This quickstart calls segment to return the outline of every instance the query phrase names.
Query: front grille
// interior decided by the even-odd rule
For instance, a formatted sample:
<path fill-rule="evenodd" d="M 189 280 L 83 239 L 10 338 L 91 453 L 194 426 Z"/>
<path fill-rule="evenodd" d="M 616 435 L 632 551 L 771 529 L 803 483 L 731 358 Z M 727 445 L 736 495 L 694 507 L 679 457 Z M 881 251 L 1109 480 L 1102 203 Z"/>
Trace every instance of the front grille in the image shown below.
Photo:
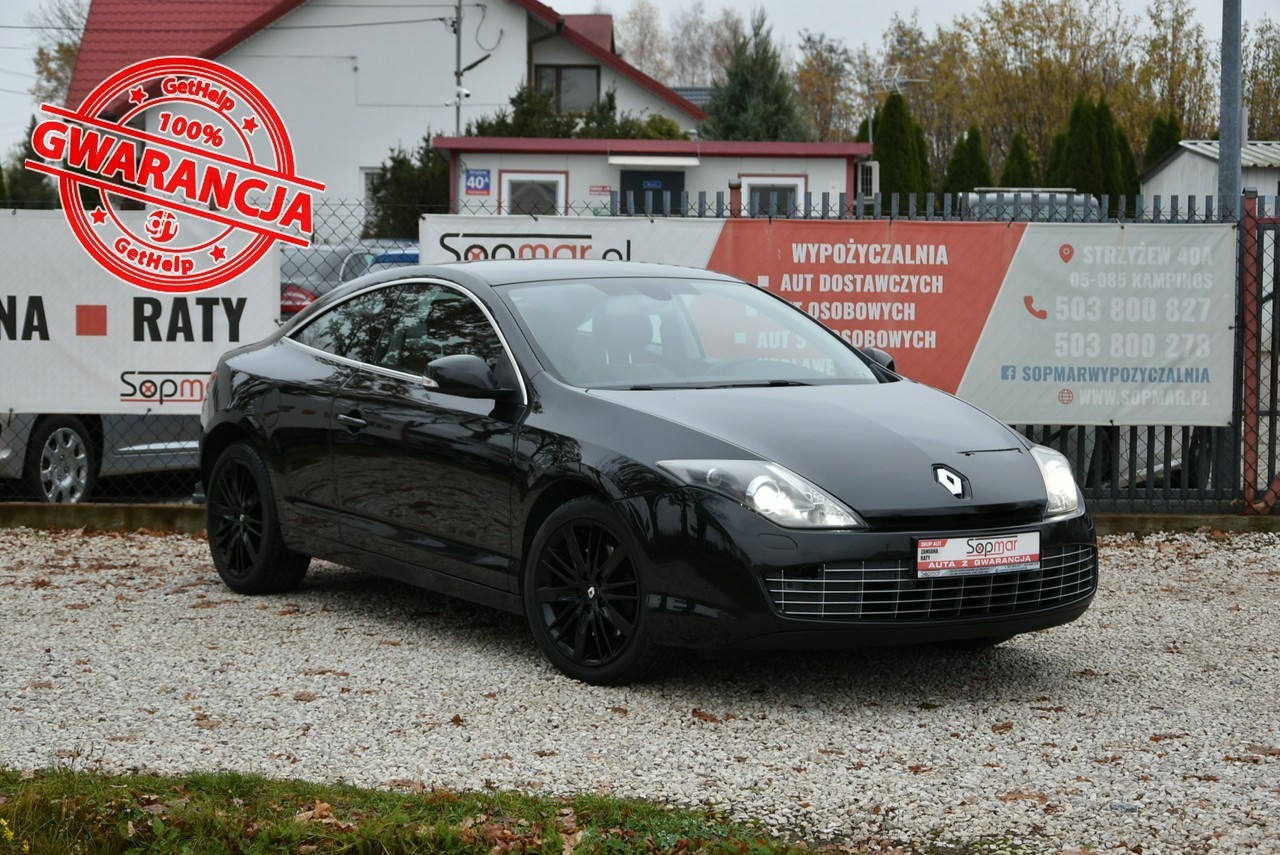
<path fill-rule="evenodd" d="M 916 579 L 910 561 L 863 562 L 773 571 L 764 578 L 774 608 L 785 616 L 834 621 L 904 622 L 1022 614 L 1064 605 L 1089 597 L 1097 585 L 1097 553 L 1093 546 L 1075 545 L 1043 549 L 1040 569 L 999 574 L 935 579 Z"/>

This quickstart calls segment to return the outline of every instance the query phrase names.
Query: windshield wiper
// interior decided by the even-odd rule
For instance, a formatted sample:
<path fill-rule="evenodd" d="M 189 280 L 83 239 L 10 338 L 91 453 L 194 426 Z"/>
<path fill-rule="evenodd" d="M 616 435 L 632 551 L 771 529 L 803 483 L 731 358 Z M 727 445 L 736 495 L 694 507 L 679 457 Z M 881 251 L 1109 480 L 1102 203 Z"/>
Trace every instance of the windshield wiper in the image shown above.
<path fill-rule="evenodd" d="M 701 386 L 699 388 L 719 389 L 724 388 L 753 388 L 776 387 L 809 386 L 814 384 L 804 381 L 785 379 L 773 379 L 771 380 L 747 381 Z"/>

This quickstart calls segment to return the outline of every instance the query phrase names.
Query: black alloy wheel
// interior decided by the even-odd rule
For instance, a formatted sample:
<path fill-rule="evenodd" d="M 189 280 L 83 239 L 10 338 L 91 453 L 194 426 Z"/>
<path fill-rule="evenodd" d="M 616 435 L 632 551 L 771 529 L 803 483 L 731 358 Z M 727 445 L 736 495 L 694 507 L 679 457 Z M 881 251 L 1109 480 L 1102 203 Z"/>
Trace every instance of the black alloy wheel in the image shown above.
<path fill-rule="evenodd" d="M 537 642 L 548 659 L 566 675 L 592 684 L 611 685 L 633 682 L 651 673 L 657 663 L 657 654 L 648 637 L 643 605 L 645 590 L 635 548 L 619 515 L 598 498 L 579 498 L 554 511 L 539 530 L 526 559 L 524 593 L 526 613 Z"/>
<path fill-rule="evenodd" d="M 276 593 L 294 589 L 304 576 L 310 561 L 310 557 L 286 548 L 280 531 L 274 497 L 266 468 L 257 452 L 246 443 L 236 443 L 224 450 L 214 464 L 207 493 L 206 518 L 211 555 L 221 578 L 231 589 L 244 594 Z"/>

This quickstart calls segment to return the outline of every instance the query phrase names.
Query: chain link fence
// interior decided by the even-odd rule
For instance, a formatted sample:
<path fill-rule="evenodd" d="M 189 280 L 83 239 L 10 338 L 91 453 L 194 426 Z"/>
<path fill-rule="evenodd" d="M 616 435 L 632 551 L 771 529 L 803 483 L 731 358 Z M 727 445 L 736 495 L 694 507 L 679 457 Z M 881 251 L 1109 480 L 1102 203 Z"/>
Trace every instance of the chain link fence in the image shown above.
<path fill-rule="evenodd" d="M 1104 511 L 1166 513 L 1255 511 L 1270 514 L 1280 493 L 1277 433 L 1277 332 L 1272 322 L 1277 298 L 1276 247 L 1280 223 L 1273 200 L 1255 205 L 1241 232 L 1244 255 L 1253 259 L 1251 279 L 1243 276 L 1251 264 L 1242 264 L 1241 307 L 1247 316 L 1237 344 L 1237 416 L 1232 427 L 1014 425 L 1028 437 L 1066 453 L 1093 508 Z M 886 219 L 1080 223 L 1212 223 L 1232 221 L 1214 209 L 1213 199 L 1099 199 L 1063 192 L 1002 191 L 925 197 L 767 194 L 653 192 L 620 194 L 530 210 L 510 211 L 491 200 L 466 200 L 454 212 L 415 206 L 412 213 L 500 214 L 535 219 L 543 216 L 807 219 Z M 198 416 L 161 414 L 109 415 L 76 411 L 73 402 L 60 413 L 16 412 L 0 400 L 0 499 L 51 501 L 188 501 L 197 490 Z M 280 315 L 287 319 L 322 294 L 365 273 L 418 262 L 418 235 L 370 235 L 370 209 L 361 202 L 325 201 L 316 209 L 315 242 L 311 248 L 282 247 L 280 254 Z M 0 302 L 0 337 L 21 337 L 22 305 Z"/>

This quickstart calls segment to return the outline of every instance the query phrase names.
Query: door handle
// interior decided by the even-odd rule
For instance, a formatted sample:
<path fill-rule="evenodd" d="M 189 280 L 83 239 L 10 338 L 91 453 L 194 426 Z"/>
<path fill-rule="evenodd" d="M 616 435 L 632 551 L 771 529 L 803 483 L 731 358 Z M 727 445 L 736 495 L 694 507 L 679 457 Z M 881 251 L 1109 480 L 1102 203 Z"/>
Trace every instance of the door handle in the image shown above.
<path fill-rule="evenodd" d="M 335 419 L 340 423 L 347 426 L 352 432 L 356 432 L 368 426 L 368 422 L 359 416 L 359 411 L 354 411 L 350 414 L 338 414 Z"/>

